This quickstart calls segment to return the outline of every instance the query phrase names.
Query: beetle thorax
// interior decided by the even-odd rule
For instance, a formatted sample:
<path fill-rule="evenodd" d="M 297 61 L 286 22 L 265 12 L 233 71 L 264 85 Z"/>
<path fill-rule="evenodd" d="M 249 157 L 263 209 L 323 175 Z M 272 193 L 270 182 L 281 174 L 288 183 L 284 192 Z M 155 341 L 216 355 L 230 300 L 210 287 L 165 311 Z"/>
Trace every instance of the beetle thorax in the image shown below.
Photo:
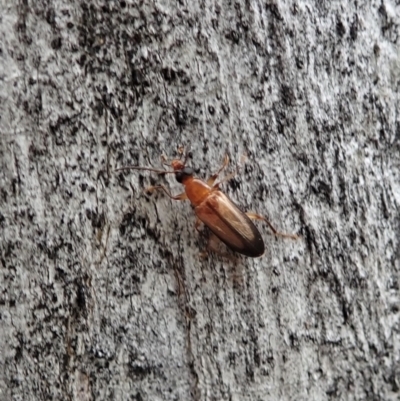
<path fill-rule="evenodd" d="M 185 192 L 193 206 L 197 206 L 203 202 L 209 195 L 212 189 L 209 185 L 203 181 L 192 176 L 184 179 L 182 183 L 185 187 Z"/>

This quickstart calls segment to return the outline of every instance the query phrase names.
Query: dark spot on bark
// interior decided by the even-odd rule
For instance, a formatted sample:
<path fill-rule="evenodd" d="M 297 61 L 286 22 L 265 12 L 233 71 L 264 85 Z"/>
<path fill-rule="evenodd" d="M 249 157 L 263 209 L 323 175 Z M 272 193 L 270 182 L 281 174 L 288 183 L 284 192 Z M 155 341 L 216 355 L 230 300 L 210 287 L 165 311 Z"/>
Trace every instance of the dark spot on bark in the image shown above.
<path fill-rule="evenodd" d="M 128 230 L 129 227 L 134 227 L 138 228 L 139 225 L 137 223 L 135 210 L 133 210 L 125 214 L 119 226 L 119 231 L 121 236 L 124 236 Z"/>
<path fill-rule="evenodd" d="M 350 38 L 354 41 L 356 41 L 358 36 L 358 31 L 359 27 L 358 20 L 358 16 L 356 15 L 350 27 Z"/>
<path fill-rule="evenodd" d="M 295 103 L 296 98 L 295 95 L 294 90 L 290 87 L 286 85 L 282 85 L 281 90 L 282 99 L 283 103 L 287 106 L 293 106 Z"/>
<path fill-rule="evenodd" d="M 221 106 L 221 108 L 224 114 L 226 115 L 230 113 L 230 109 L 228 105 L 224 103 Z"/>
<path fill-rule="evenodd" d="M 95 211 L 92 211 L 91 217 L 92 227 L 100 229 L 104 227 L 105 221 L 105 217 L 104 213 L 99 213 Z"/>
<path fill-rule="evenodd" d="M 336 27 L 336 31 L 339 37 L 343 37 L 344 36 L 346 32 L 345 27 L 343 23 L 339 17 L 337 19 Z"/>
<path fill-rule="evenodd" d="M 298 57 L 296 57 L 296 65 L 298 69 L 302 69 L 304 65 L 304 62 L 302 58 Z"/>
<path fill-rule="evenodd" d="M 144 81 L 144 76 L 142 72 L 140 70 L 133 68 L 131 72 L 131 76 L 132 82 L 134 85 L 141 85 Z"/>
<path fill-rule="evenodd" d="M 177 125 L 180 126 L 185 126 L 187 123 L 188 118 L 187 111 L 188 110 L 178 107 L 177 107 L 175 111 L 175 120 Z"/>
<path fill-rule="evenodd" d="M 227 39 L 231 40 L 234 44 L 238 44 L 240 39 L 240 37 L 238 31 L 234 30 L 230 30 L 225 36 Z"/>
<path fill-rule="evenodd" d="M 292 348 L 296 349 L 294 350 L 299 350 L 300 345 L 299 340 L 297 334 L 293 333 L 290 333 L 289 336 L 289 340 Z"/>
<path fill-rule="evenodd" d="M 56 27 L 56 17 L 55 10 L 52 8 L 51 8 L 47 10 L 46 17 L 45 17 L 48 24 L 53 27 Z"/>
<path fill-rule="evenodd" d="M 60 49 L 62 45 L 62 41 L 61 37 L 56 37 L 56 38 L 52 40 L 51 45 L 51 46 L 54 50 L 58 50 Z"/>
<path fill-rule="evenodd" d="M 276 19 L 279 21 L 283 21 L 283 18 L 280 12 L 277 4 L 273 3 L 267 3 L 266 6 L 266 10 L 269 10 L 271 15 Z"/>
<path fill-rule="evenodd" d="M 319 179 L 316 183 L 311 186 L 311 187 L 313 191 L 316 195 L 330 204 L 331 202 L 331 196 L 332 190 L 331 186 L 327 183 Z"/>
<path fill-rule="evenodd" d="M 168 67 L 161 69 L 161 73 L 163 77 L 167 82 L 171 82 L 175 80 L 177 75 L 175 70 L 172 68 Z"/>

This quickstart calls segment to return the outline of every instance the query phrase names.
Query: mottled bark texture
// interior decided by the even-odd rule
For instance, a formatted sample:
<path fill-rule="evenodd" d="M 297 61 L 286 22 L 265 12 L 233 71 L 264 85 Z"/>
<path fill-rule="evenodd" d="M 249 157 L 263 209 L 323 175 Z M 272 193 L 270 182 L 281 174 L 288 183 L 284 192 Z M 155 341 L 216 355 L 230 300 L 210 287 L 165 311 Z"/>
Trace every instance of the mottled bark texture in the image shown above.
<path fill-rule="evenodd" d="M 400 201 L 400 9 L 394 0 L 361 2 L 276 0 L 258 1 L 125 0 L 119 1 L 0 0 L 0 400 L 399 400 L 400 379 L 399 217 Z M 257 223 L 268 246 L 264 256 L 257 259 L 211 254 L 206 258 L 199 256 L 207 247 L 207 233 L 195 231 L 193 211 L 187 202 L 173 202 L 162 193 L 147 195 L 143 189 L 155 183 L 167 184 L 175 195 L 182 190 L 172 177 L 140 172 L 115 172 L 115 168 L 128 164 L 162 167 L 160 156 L 176 157 L 178 146 L 190 146 L 196 175 L 205 178 L 217 170 L 227 153 L 232 161 L 227 173 L 239 168 L 238 175 L 222 188 L 242 208 L 266 215 L 279 229 L 302 235 L 298 241 L 275 238 L 263 223 Z"/>

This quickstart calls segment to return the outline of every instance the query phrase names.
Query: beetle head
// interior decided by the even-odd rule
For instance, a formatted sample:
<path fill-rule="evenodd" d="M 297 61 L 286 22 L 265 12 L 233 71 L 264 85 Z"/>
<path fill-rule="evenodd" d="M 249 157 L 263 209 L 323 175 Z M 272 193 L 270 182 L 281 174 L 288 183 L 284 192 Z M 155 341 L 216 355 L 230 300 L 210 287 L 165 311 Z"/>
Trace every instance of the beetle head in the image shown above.
<path fill-rule="evenodd" d="M 172 160 L 171 164 L 170 164 L 174 171 L 180 171 L 184 169 L 185 165 L 181 160 L 175 159 L 176 160 Z"/>
<path fill-rule="evenodd" d="M 183 169 L 175 172 L 175 176 L 176 180 L 180 183 L 183 183 L 186 178 L 193 176 L 193 169 L 189 167 L 183 167 Z"/>

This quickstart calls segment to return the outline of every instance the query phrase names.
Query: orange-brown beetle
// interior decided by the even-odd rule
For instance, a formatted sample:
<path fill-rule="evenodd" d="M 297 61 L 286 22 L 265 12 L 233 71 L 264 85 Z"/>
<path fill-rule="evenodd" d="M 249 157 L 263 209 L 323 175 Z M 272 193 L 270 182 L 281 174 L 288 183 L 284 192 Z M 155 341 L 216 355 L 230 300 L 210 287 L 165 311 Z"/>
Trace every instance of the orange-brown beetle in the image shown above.
<path fill-rule="evenodd" d="M 162 174 L 175 174 L 175 179 L 185 187 L 185 192 L 178 195 L 174 196 L 162 185 L 150 187 L 146 190 L 150 191 L 161 189 L 173 200 L 183 200 L 188 199 L 194 208 L 197 217 L 196 228 L 199 219 L 224 243 L 232 250 L 241 254 L 251 257 L 258 257 L 263 255 L 265 249 L 264 242 L 259 231 L 250 219 L 256 219 L 265 221 L 268 225 L 275 235 L 296 239 L 299 238 L 295 235 L 287 234 L 279 232 L 273 227 L 269 221 L 262 216 L 252 213 L 246 213 L 240 210 L 219 188 L 221 182 L 214 184 L 220 172 L 226 167 L 230 159 L 226 156 L 223 164 L 216 174 L 210 177 L 206 182 L 194 177 L 194 172 L 192 168 L 186 166 L 187 156 L 184 161 L 175 159 L 171 163 L 172 171 L 167 171 L 144 167 L 134 166 L 120 167 L 116 171 L 131 169 L 151 171 Z M 224 181 L 228 180 L 233 176 L 228 176 Z"/>

